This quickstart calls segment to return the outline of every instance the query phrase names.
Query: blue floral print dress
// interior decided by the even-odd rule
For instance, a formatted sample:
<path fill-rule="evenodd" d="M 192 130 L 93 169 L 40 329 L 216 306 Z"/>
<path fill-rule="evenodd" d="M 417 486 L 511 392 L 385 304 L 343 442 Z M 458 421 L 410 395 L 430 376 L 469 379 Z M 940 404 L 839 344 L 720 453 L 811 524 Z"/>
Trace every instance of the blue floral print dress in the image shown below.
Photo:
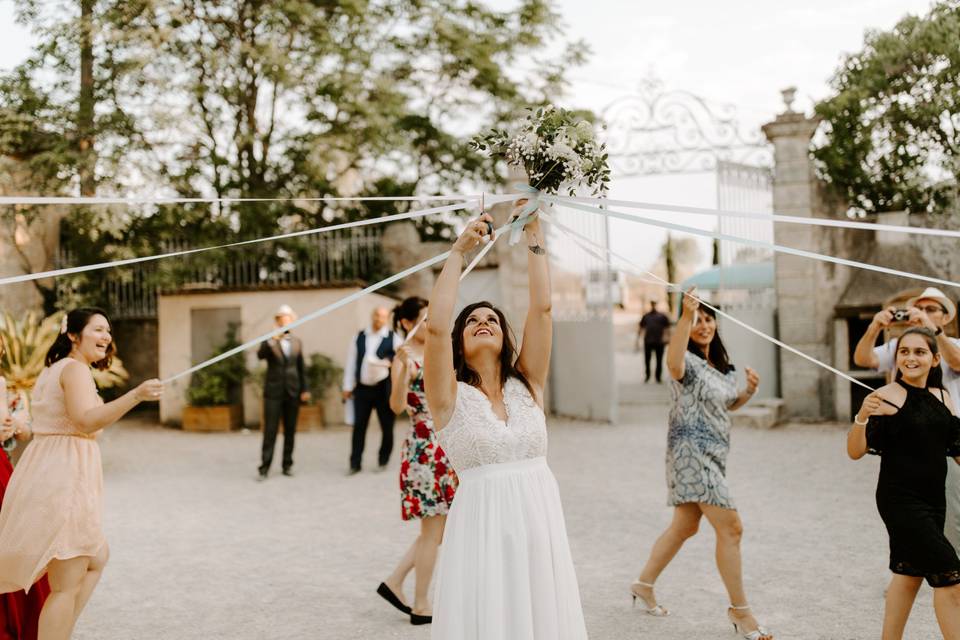
<path fill-rule="evenodd" d="M 670 413 L 666 462 L 666 476 L 669 494 L 667 503 L 672 506 L 688 503 L 704 503 L 728 509 L 736 508 L 730 496 L 725 477 L 727 456 L 729 451 L 731 421 L 728 409 L 738 397 L 736 375 L 732 369 L 725 374 L 709 365 L 706 360 L 688 351 L 685 355 L 685 371 L 681 381 L 672 380 L 670 385 L 672 400 Z"/>

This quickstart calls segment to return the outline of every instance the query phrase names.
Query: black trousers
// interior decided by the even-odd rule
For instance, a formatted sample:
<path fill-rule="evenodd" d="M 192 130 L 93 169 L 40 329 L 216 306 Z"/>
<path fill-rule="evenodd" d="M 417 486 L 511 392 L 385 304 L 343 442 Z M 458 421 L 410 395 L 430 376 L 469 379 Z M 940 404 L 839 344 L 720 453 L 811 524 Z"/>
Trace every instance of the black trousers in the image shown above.
<path fill-rule="evenodd" d="M 286 394 L 281 397 L 264 398 L 264 431 L 263 435 L 261 471 L 268 471 L 272 463 L 279 426 L 282 417 L 284 428 L 282 469 L 287 470 L 293 466 L 293 453 L 295 441 L 296 426 L 300 407 L 300 397 Z"/>
<path fill-rule="evenodd" d="M 645 380 L 649 382 L 651 375 L 651 355 L 655 355 L 656 363 L 655 378 L 657 382 L 660 382 L 662 377 L 662 361 L 664 350 L 664 343 L 648 343 L 644 342 L 645 368 Z"/>
<path fill-rule="evenodd" d="M 373 386 L 358 384 L 353 393 L 354 413 L 354 421 L 350 462 L 351 469 L 360 469 L 365 445 L 366 432 L 372 412 L 376 410 L 382 433 L 381 444 L 378 456 L 379 465 L 384 465 L 388 463 L 393 447 L 393 431 L 395 416 L 389 405 L 390 387 L 390 382 L 389 378 Z"/>

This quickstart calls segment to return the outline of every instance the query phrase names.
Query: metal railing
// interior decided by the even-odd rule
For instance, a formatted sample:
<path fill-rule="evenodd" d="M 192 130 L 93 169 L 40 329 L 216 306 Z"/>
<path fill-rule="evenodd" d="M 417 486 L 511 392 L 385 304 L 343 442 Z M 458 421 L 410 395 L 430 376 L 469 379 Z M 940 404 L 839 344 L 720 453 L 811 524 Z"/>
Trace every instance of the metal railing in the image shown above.
<path fill-rule="evenodd" d="M 319 286 L 358 281 L 367 282 L 382 276 L 384 268 L 380 242 L 381 230 L 372 227 L 353 229 L 302 238 L 296 245 L 270 243 L 220 251 L 215 254 L 201 254 L 123 267 L 107 271 L 93 272 L 85 277 L 99 279 L 102 289 L 101 301 L 115 318 L 142 319 L 156 318 L 158 293 L 188 290 L 213 290 L 234 291 L 264 287 L 271 288 Z M 185 250 L 192 248 L 185 240 L 163 242 L 157 252 L 164 253 Z M 65 248 L 60 251 L 57 262 L 59 268 L 76 264 L 71 251 Z M 69 277 L 57 280 L 58 297 L 65 294 L 71 285 Z"/>

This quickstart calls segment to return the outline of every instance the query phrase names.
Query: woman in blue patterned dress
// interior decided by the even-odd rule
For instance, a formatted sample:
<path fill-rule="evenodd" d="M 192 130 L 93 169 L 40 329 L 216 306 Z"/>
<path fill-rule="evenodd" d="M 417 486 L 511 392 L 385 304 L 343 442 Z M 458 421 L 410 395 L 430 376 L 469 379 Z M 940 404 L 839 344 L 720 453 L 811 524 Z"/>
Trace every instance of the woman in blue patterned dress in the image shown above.
<path fill-rule="evenodd" d="M 391 371 L 391 407 L 396 414 L 407 411 L 411 420 L 411 430 L 404 443 L 400 474 L 402 520 L 420 519 L 421 532 L 392 574 L 378 587 L 378 593 L 395 607 L 410 617 L 412 624 L 425 624 L 432 621 L 428 591 L 444 529 L 445 521 L 457 487 L 457 477 L 438 442 L 431 415 L 427 407 L 423 384 L 423 351 L 427 333 L 425 325 L 428 301 L 419 297 L 409 297 L 394 309 L 394 328 L 407 336 L 405 344 L 398 349 Z M 416 582 L 413 608 L 407 605 L 403 597 L 403 582 L 411 570 L 415 570 Z"/>
<path fill-rule="evenodd" d="M 666 470 L 669 495 L 668 504 L 674 507 L 673 519 L 666 531 L 658 538 L 638 579 L 630 587 L 635 602 L 639 599 L 645 603 L 647 613 L 658 616 L 667 615 L 667 611 L 656 602 L 653 584 L 686 541 L 697 532 L 701 516 L 705 516 L 716 532 L 716 562 L 731 603 L 727 613 L 737 632 L 749 640 L 771 640 L 773 636 L 758 623 L 748 606 L 742 580 L 740 545 L 742 525 L 726 483 L 725 473 L 730 434 L 730 412 L 744 405 L 755 392 L 760 379 L 754 370 L 746 367 L 746 388 L 738 393 L 735 372 L 718 333 L 716 317 L 712 309 L 700 306 L 691 289 L 683 298 L 682 313 L 667 348 L 667 365 L 672 378 Z"/>

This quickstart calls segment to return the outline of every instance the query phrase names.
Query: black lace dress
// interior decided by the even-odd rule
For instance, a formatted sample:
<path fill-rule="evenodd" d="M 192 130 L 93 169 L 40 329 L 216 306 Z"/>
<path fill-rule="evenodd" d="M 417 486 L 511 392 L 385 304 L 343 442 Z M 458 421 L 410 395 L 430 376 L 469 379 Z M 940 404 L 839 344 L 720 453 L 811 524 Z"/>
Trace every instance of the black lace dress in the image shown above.
<path fill-rule="evenodd" d="M 895 415 L 871 417 L 866 428 L 868 452 L 882 457 L 876 496 L 877 507 L 889 534 L 890 546 L 890 569 L 893 573 L 924 578 L 934 588 L 960 584 L 960 560 L 944 534 L 946 457 L 960 456 L 960 422 L 931 390 L 917 388 L 898 382 L 907 392 L 906 400 Z"/>

